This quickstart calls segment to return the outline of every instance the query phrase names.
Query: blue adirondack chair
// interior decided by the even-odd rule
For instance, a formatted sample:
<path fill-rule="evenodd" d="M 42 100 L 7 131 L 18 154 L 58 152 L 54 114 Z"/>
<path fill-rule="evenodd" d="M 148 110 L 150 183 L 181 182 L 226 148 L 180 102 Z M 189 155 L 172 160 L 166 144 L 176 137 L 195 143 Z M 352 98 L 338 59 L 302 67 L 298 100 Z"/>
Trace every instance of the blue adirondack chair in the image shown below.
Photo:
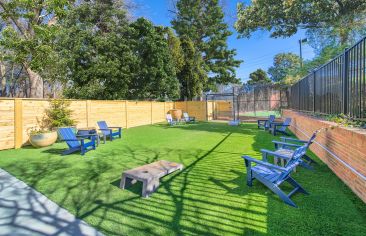
<path fill-rule="evenodd" d="M 275 115 L 270 115 L 268 119 L 264 119 L 260 120 L 257 121 L 258 128 L 264 128 L 264 130 L 268 130 L 270 126 L 270 124 L 274 122 L 275 120 Z"/>
<path fill-rule="evenodd" d="M 314 141 L 319 131 L 320 130 L 316 130 L 312 135 L 309 140 L 301 140 L 293 138 L 287 137 L 281 137 L 281 141 L 271 141 L 274 143 L 276 151 L 275 152 L 279 153 L 282 155 L 288 156 L 287 160 L 291 157 L 293 153 L 295 148 L 301 147 L 303 145 L 307 145 L 307 150 Z M 300 164 L 302 166 L 308 169 L 314 169 L 311 165 L 312 163 L 316 163 L 313 159 L 308 156 L 309 155 L 304 154 L 303 158 L 304 162 Z"/>
<path fill-rule="evenodd" d="M 74 152 L 79 151 L 81 152 L 81 155 L 84 155 L 87 151 L 96 149 L 95 136 L 89 134 L 87 137 L 83 135 L 75 135 L 75 134 L 71 128 L 60 128 L 59 127 L 58 132 L 61 137 L 63 139 L 61 140 L 66 142 L 69 148 L 69 149 L 63 152 L 62 155 L 67 155 Z M 82 137 L 89 138 L 90 138 L 90 141 L 86 142 L 84 138 Z"/>
<path fill-rule="evenodd" d="M 247 185 L 251 187 L 254 179 L 256 179 L 260 181 L 272 191 L 276 194 L 287 204 L 294 207 L 298 206 L 291 200 L 291 196 L 297 192 L 301 192 L 305 194 L 309 194 L 291 177 L 291 174 L 297 165 L 298 165 L 302 162 L 301 158 L 305 153 L 307 148 L 305 145 L 296 149 L 293 154 L 291 158 L 284 167 L 272 164 L 267 161 L 268 156 L 271 155 L 276 157 L 280 157 L 282 155 L 266 150 L 260 150 L 263 154 L 262 160 L 258 160 L 249 156 L 241 156 L 245 161 L 245 165 L 247 169 Z M 293 190 L 286 194 L 280 187 L 280 185 L 285 182 L 287 182 L 293 186 Z M 257 165 L 252 166 L 253 162 Z"/>
<path fill-rule="evenodd" d="M 195 122 L 195 117 L 190 117 L 186 111 L 185 113 L 184 111 L 183 116 L 184 121 L 189 123 L 190 122 Z"/>
<path fill-rule="evenodd" d="M 275 136 L 278 132 L 283 133 L 281 134 L 289 135 L 286 131 L 287 127 L 289 127 L 291 123 L 291 118 L 286 118 L 284 122 L 274 122 L 270 123 L 269 131 Z"/>
<path fill-rule="evenodd" d="M 107 123 L 104 121 L 98 121 L 97 123 L 99 127 L 99 129 L 103 134 L 105 137 L 109 137 L 110 141 L 113 141 L 117 135 L 120 139 L 122 136 L 122 127 L 108 127 Z"/>
<path fill-rule="evenodd" d="M 166 119 L 168 123 L 168 124 L 172 126 L 177 124 L 178 122 L 177 121 L 173 119 L 171 114 L 166 114 Z"/>

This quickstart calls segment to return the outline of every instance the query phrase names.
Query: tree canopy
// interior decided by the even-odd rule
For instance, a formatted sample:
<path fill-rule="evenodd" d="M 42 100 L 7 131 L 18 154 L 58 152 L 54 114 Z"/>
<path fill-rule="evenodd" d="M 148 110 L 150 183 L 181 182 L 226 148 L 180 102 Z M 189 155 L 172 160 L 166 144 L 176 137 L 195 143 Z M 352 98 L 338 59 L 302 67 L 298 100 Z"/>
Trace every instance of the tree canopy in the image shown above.
<path fill-rule="evenodd" d="M 297 70 L 300 66 L 300 57 L 297 55 L 293 53 L 280 53 L 276 55 L 275 55 L 274 59 L 273 64 L 268 70 L 268 74 L 270 75 L 272 81 L 277 82 L 283 82 L 285 79 L 287 75 L 288 75 L 295 70 Z"/>
<path fill-rule="evenodd" d="M 58 30 L 57 26 L 54 25 L 55 19 L 65 17 L 67 6 L 74 1 L 66 0 L 51 0 L 45 1 L 23 0 L 0 0 L 0 21 L 3 25 L 0 34 L 0 44 L 3 48 L 2 53 L 5 54 L 4 59 L 20 64 L 25 70 L 29 76 L 30 88 L 30 97 L 42 97 L 42 79 L 40 74 L 56 61 L 53 49 L 54 37 Z"/>
<path fill-rule="evenodd" d="M 238 4 L 238 18 L 235 27 L 241 36 L 248 37 L 254 32 L 258 30 L 263 30 L 271 32 L 271 37 L 287 37 L 295 34 L 299 28 L 311 30 L 318 29 L 328 29 L 328 33 L 337 34 L 341 44 L 345 44 L 349 39 L 352 32 L 360 27 L 364 27 L 365 23 L 366 4 L 365 0 L 295 0 L 291 1 L 283 0 L 253 0 L 250 5 Z"/>
<path fill-rule="evenodd" d="M 211 84 L 219 83 L 224 84 L 238 82 L 235 72 L 235 68 L 239 66 L 241 61 L 235 59 L 236 51 L 228 48 L 227 43 L 227 39 L 232 33 L 228 30 L 228 26 L 224 19 L 224 14 L 218 0 L 177 0 L 176 7 L 177 10 L 175 18 L 171 22 L 173 27 L 179 36 L 188 36 L 192 41 L 197 51 L 201 54 L 203 61 L 203 68 L 210 77 L 208 81 Z M 208 87 L 207 82 L 204 87 Z"/>
<path fill-rule="evenodd" d="M 190 100 L 197 96 L 201 96 L 205 85 L 207 81 L 207 76 L 203 68 L 203 61 L 199 53 L 197 52 L 193 42 L 188 36 L 183 36 L 181 39 L 181 45 L 184 57 L 184 63 L 182 68 L 178 75 L 181 85 L 181 99 L 186 99 Z"/>
<path fill-rule="evenodd" d="M 257 85 L 270 84 L 271 82 L 271 81 L 268 76 L 266 72 L 262 69 L 257 69 L 257 70 L 251 73 L 250 74 L 249 76 L 250 80 L 246 83 L 249 85 Z"/>

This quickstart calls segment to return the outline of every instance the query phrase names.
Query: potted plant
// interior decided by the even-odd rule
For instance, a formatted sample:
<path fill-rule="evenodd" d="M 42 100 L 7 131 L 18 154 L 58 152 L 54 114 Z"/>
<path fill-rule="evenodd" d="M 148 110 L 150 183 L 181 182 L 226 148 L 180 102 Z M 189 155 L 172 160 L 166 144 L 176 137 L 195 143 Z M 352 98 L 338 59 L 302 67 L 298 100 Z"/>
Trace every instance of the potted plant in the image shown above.
<path fill-rule="evenodd" d="M 51 145 L 56 142 L 58 136 L 57 129 L 61 127 L 66 127 L 73 126 L 75 122 L 71 118 L 71 112 L 73 112 L 69 109 L 70 101 L 58 99 L 50 101 L 50 107 L 44 112 L 46 113 L 39 125 L 39 129 L 35 128 L 31 129 L 29 141 L 35 147 L 43 147 Z"/>

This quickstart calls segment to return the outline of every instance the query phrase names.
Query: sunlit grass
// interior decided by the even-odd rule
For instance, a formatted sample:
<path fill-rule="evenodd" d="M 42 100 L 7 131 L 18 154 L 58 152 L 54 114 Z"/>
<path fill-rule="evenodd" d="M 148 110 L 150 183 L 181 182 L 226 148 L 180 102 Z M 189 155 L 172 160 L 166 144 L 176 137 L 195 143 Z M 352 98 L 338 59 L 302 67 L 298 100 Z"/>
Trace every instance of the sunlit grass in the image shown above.
<path fill-rule="evenodd" d="M 292 198 L 300 208 L 293 208 L 285 204 L 265 187 L 255 180 L 252 189 L 245 185 L 246 171 L 241 155 L 246 154 L 260 158 L 259 150 L 263 148 L 272 149 L 272 136 L 266 132 L 258 130 L 254 124 L 244 124 L 238 127 L 233 127 L 223 123 L 201 123 L 169 127 L 163 124 L 133 128 L 124 131 L 122 139 L 104 144 L 83 156 L 76 154 L 61 157 L 60 153 L 67 147 L 63 142 L 44 149 L 25 148 L 0 152 L 0 166 L 24 181 L 107 235 L 290 235 L 326 235 L 330 234 L 349 235 L 361 235 L 366 229 L 365 205 L 323 164 L 316 166 L 314 173 L 300 168 L 293 176 L 297 180 L 309 191 L 310 195 L 297 194 Z M 149 199 L 140 198 L 141 184 L 136 184 L 126 191 L 118 188 L 122 171 L 161 159 L 184 163 L 184 170 L 164 177 L 158 190 Z"/>

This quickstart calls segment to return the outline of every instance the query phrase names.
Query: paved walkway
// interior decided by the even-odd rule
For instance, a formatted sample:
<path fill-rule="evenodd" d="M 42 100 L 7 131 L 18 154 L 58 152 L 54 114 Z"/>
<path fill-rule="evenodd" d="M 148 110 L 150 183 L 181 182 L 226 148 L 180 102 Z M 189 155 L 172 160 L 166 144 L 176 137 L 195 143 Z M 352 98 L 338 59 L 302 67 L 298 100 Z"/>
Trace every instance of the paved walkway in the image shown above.
<path fill-rule="evenodd" d="M 4 170 L 0 169 L 0 235 L 22 236 L 23 235 L 37 235 L 78 236 L 82 235 L 93 236 L 102 236 L 102 234 L 92 227 L 88 225 L 83 221 L 78 219 L 66 210 L 60 207 L 55 203 L 40 193 L 33 189 Z"/>

